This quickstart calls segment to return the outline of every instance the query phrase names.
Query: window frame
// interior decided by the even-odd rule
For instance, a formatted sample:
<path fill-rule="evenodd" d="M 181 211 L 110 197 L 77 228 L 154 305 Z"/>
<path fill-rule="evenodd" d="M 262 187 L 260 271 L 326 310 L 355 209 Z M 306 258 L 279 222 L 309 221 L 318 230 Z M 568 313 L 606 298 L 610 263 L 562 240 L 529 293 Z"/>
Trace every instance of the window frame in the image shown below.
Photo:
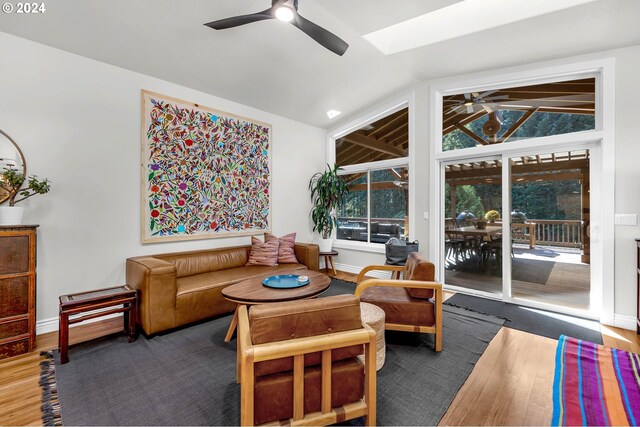
<path fill-rule="evenodd" d="M 352 165 L 342 166 L 339 175 L 346 175 L 356 173 L 388 169 L 395 167 L 408 167 L 408 188 L 409 206 L 408 210 L 409 222 L 409 240 L 414 240 L 413 230 L 415 229 L 415 159 L 414 140 L 415 136 L 414 127 L 414 104 L 415 94 L 412 92 L 384 104 L 368 112 L 340 127 L 328 132 L 326 143 L 326 155 L 327 163 L 332 166 L 336 164 L 336 140 L 366 125 L 381 119 L 404 108 L 408 108 L 408 156 L 400 158 L 383 160 Z M 334 247 L 366 252 L 385 253 L 384 243 L 377 243 L 341 240 L 336 238 L 337 230 L 333 230 L 332 237 Z M 369 223 L 371 214 L 370 203 L 370 188 L 367 190 L 367 212 Z"/>
<path fill-rule="evenodd" d="M 614 223 L 615 188 L 614 174 L 606 172 L 615 170 L 615 59 L 605 57 L 581 62 L 541 64 L 537 67 L 529 65 L 501 71 L 456 77 L 433 82 L 430 88 L 430 137 L 434 142 L 430 148 L 430 179 L 432 186 L 430 197 L 429 253 L 435 264 L 440 266 L 442 255 L 440 251 L 443 231 L 441 207 L 443 193 L 441 189 L 445 171 L 439 166 L 445 162 L 493 155 L 506 156 L 530 151 L 533 146 L 540 150 L 562 149 L 566 146 L 596 143 L 591 152 L 599 157 L 599 164 L 594 166 L 591 182 L 599 182 L 601 190 L 600 203 L 591 212 L 592 230 L 597 229 L 599 238 L 592 237 L 592 259 L 599 258 L 601 262 L 592 264 L 592 302 L 602 304 L 599 316 L 601 323 L 614 325 L 614 282 L 614 240 L 602 236 L 613 236 L 615 230 Z M 442 151 L 442 101 L 444 96 L 465 91 L 490 90 L 502 87 L 563 81 L 587 77 L 596 77 L 596 129 L 591 130 L 519 140 L 506 144 L 498 144 L 447 151 Z M 503 180 L 508 180 L 508 168 L 503 168 Z M 503 197 L 503 210 L 508 208 L 507 200 Z M 444 277 L 441 266 L 436 277 Z"/>

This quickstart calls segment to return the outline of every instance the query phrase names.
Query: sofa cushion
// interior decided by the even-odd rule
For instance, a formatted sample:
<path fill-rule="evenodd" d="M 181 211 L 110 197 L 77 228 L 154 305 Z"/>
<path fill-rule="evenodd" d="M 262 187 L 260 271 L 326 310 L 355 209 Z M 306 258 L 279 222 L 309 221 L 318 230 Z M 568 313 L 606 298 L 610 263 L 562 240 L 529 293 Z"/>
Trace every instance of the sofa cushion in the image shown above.
<path fill-rule="evenodd" d="M 194 292 L 199 292 L 214 288 L 223 287 L 240 282 L 242 280 L 258 276 L 276 275 L 285 272 L 292 272 L 296 270 L 307 269 L 303 264 L 289 264 L 270 267 L 264 266 L 248 266 L 232 268 L 224 270 L 179 278 L 177 281 L 177 296 Z"/>
<path fill-rule="evenodd" d="M 406 288 L 398 287 L 393 287 L 374 286 L 365 289 L 361 296 L 361 301 L 377 305 L 385 311 L 385 322 L 409 325 L 432 326 L 435 324 L 435 317 L 434 304 L 430 301 L 411 297 Z"/>
<path fill-rule="evenodd" d="M 249 255 L 249 259 L 246 265 L 248 266 L 252 265 L 273 266 L 277 264 L 278 256 L 279 240 L 273 240 L 264 242 L 254 237 L 251 238 L 252 244 Z"/>
<path fill-rule="evenodd" d="M 298 262 L 294 251 L 295 243 L 296 233 L 291 233 L 279 238 L 269 233 L 265 233 L 265 241 L 269 242 L 270 241 L 275 240 L 279 241 L 278 256 L 277 264 L 297 264 Z"/>
<path fill-rule="evenodd" d="M 268 375 L 256 378 L 254 396 L 254 424 L 257 425 L 278 420 L 289 420 L 293 415 L 293 376 L 291 372 Z M 331 406 L 335 408 L 361 399 L 364 395 L 364 366 L 358 359 L 352 358 L 332 364 L 331 385 Z M 321 368 L 317 366 L 312 368 L 305 368 L 304 379 L 304 413 L 321 411 Z"/>
<path fill-rule="evenodd" d="M 398 226 L 395 224 L 379 224 L 378 229 L 378 233 L 383 234 L 393 235 L 398 233 Z"/>
<path fill-rule="evenodd" d="M 211 251 L 211 250 L 199 252 L 189 252 L 158 256 L 161 259 L 176 265 L 176 277 L 179 278 L 189 276 L 231 268 L 244 266 L 247 262 L 247 247 L 232 247 Z"/>

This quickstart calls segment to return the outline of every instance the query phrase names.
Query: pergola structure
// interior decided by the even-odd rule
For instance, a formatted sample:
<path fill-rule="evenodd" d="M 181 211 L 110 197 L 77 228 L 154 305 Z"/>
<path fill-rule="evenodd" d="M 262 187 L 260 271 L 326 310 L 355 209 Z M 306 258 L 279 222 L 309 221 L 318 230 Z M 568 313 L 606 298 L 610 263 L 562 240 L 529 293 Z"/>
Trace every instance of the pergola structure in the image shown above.
<path fill-rule="evenodd" d="M 581 215 L 583 243 L 582 261 L 588 264 L 590 255 L 589 234 L 590 207 L 589 188 L 589 150 L 584 150 L 514 158 L 510 160 L 511 175 L 515 183 L 530 182 L 578 180 L 581 185 Z M 502 160 L 496 160 L 492 161 L 474 161 L 452 165 L 446 165 L 445 170 L 445 179 L 450 188 L 450 216 L 456 218 L 456 188 L 465 185 L 502 185 Z"/>
<path fill-rule="evenodd" d="M 536 113 L 555 113 L 595 115 L 595 78 L 506 88 L 482 92 L 470 92 L 443 97 L 443 136 L 458 129 L 479 145 L 486 145 L 507 142 Z M 338 165 L 351 165 L 408 156 L 408 109 L 404 108 L 336 140 L 336 161 Z M 589 248 L 588 228 L 589 224 L 589 153 L 584 151 L 522 157 L 512 160 L 511 169 L 518 182 L 580 179 L 582 189 L 582 214 L 584 253 L 583 259 L 588 260 Z M 501 160 L 486 162 L 475 162 L 446 166 L 445 176 L 452 190 L 458 185 L 501 184 Z M 369 183 L 372 190 L 400 188 L 407 190 L 407 169 L 392 170 L 396 175 L 393 181 Z M 499 111 L 520 111 L 524 113 L 507 129 L 502 129 Z M 486 117 L 479 135 L 474 132 L 466 125 Z M 367 184 L 350 184 L 350 190 L 367 190 Z M 346 177 L 347 182 L 353 182 L 364 174 L 353 174 Z M 451 205 L 455 210 L 455 191 L 450 191 L 453 199 Z"/>
<path fill-rule="evenodd" d="M 486 145 L 507 142 L 536 112 L 595 115 L 595 78 L 578 80 L 508 88 L 483 92 L 475 92 L 465 93 L 448 96 L 443 99 L 443 136 L 457 130 L 463 132 L 479 145 Z M 500 135 L 501 125 L 498 115 L 498 111 L 522 111 L 523 115 L 513 124 Z M 475 133 L 465 126 L 486 116 L 490 116 L 483 126 L 481 136 Z"/>

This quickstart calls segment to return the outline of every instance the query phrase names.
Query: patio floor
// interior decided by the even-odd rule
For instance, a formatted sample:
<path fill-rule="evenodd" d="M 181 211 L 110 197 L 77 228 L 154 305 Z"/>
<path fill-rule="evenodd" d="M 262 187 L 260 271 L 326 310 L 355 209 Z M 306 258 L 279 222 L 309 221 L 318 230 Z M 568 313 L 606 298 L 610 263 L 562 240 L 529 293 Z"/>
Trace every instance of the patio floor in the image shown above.
<path fill-rule="evenodd" d="M 512 291 L 513 297 L 533 301 L 585 310 L 589 310 L 590 292 L 590 265 L 580 262 L 582 252 L 578 249 L 549 246 L 537 246 L 533 249 L 529 249 L 528 245 L 514 244 L 513 275 L 519 280 L 512 280 Z M 470 264 L 472 268 L 449 259 L 445 275 L 445 284 L 488 292 L 497 295 L 502 295 L 502 283 L 501 272 L 498 264 L 495 260 L 491 260 L 484 265 Z"/>

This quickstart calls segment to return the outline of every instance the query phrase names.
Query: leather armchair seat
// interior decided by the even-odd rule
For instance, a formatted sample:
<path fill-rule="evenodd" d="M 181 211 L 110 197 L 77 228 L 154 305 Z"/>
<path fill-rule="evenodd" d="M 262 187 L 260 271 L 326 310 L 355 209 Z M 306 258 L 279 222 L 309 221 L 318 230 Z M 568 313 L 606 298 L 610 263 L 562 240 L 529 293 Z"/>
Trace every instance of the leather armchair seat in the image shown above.
<path fill-rule="evenodd" d="M 434 264 L 426 260 L 423 255 L 417 252 L 409 253 L 405 266 L 398 266 L 386 265 L 365 267 L 358 276 L 355 295 L 360 297 L 362 301 L 377 305 L 385 311 L 385 329 L 394 330 L 430 333 L 435 334 L 435 351 L 441 351 L 442 343 L 442 305 L 443 297 L 441 284 L 434 281 L 435 268 Z M 403 280 L 364 279 L 366 273 L 373 270 L 379 270 L 403 273 Z"/>

